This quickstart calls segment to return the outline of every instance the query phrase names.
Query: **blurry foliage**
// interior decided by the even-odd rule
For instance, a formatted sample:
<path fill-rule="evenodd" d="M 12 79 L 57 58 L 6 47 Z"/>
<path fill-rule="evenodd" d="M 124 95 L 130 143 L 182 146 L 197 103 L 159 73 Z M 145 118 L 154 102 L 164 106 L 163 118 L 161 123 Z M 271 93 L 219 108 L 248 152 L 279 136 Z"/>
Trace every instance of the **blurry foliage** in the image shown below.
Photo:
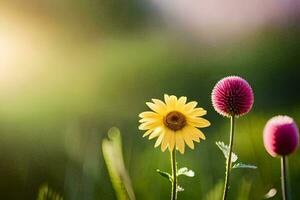
<path fill-rule="evenodd" d="M 213 188 L 204 195 L 206 197 L 203 199 L 208 200 L 215 200 L 220 199 L 222 198 L 223 186 L 223 181 L 219 181 Z"/>
<path fill-rule="evenodd" d="M 239 193 L 238 191 L 237 198 L 235 199 L 240 200 L 246 200 L 250 199 L 250 191 L 252 183 L 244 179 L 241 179 L 240 182 Z"/>
<path fill-rule="evenodd" d="M 37 200 L 63 200 L 63 197 L 58 193 L 52 189 L 46 184 L 45 184 L 43 185 L 39 188 L 39 190 Z"/>

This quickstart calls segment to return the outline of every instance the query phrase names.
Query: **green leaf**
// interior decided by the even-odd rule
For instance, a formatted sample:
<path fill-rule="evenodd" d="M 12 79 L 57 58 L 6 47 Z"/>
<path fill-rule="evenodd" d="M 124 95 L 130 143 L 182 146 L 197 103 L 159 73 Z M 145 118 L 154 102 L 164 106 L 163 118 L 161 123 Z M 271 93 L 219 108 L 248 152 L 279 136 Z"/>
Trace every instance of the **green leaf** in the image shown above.
<path fill-rule="evenodd" d="M 216 144 L 218 147 L 223 153 L 226 159 L 228 159 L 229 153 L 229 146 L 224 144 L 224 142 L 219 141 L 217 142 L 216 143 Z M 231 162 L 233 163 L 237 161 L 238 159 L 238 157 L 233 151 L 231 157 Z"/>
<path fill-rule="evenodd" d="M 237 168 L 242 168 L 253 169 L 257 169 L 257 166 L 248 164 L 241 163 L 237 163 L 233 165 L 232 168 L 232 169 Z"/>
<path fill-rule="evenodd" d="M 171 183 L 173 181 L 172 177 L 169 173 L 162 171 L 158 169 L 156 170 L 162 177 L 167 178 Z"/>
<path fill-rule="evenodd" d="M 177 188 L 177 192 L 183 192 L 184 190 L 184 188 L 178 185 Z"/>
<path fill-rule="evenodd" d="M 195 175 L 194 171 L 190 170 L 186 167 L 182 167 L 184 168 L 180 168 L 177 172 L 177 176 L 184 175 L 188 177 L 194 177 Z"/>

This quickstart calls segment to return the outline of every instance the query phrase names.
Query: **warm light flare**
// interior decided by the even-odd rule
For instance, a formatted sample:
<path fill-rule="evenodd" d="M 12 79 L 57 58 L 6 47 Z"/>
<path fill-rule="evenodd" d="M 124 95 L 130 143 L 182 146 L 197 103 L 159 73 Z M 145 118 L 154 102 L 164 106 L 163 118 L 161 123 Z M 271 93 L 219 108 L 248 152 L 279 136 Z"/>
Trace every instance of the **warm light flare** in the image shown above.
<path fill-rule="evenodd" d="M 8 8 L 0 8 L 0 15 L 1 21 L 0 28 L 0 84 L 1 96 L 6 96 L 16 92 L 19 92 L 26 82 L 33 79 L 32 78 L 36 73 L 36 63 L 38 60 L 37 58 L 41 57 L 41 42 L 45 31 L 42 26 L 31 19 L 33 18 L 26 16 L 23 12 L 23 14 L 18 13 Z"/>

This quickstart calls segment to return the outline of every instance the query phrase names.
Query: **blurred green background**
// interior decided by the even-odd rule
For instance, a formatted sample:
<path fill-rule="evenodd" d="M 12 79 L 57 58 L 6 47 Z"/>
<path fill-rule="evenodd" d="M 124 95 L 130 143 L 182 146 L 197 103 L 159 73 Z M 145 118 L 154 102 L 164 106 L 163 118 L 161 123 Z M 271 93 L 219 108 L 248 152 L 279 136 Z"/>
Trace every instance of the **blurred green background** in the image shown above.
<path fill-rule="evenodd" d="M 236 137 L 234 149 L 241 161 L 258 165 L 258 170 L 233 170 L 230 199 L 261 199 L 273 187 L 279 192 L 273 199 L 280 199 L 280 160 L 267 155 L 262 142 L 262 132 L 265 122 L 274 115 L 285 114 L 292 116 L 300 124 L 300 56 L 299 1 L 265 1 L 261 3 L 256 1 L 211 3 L 207 0 L 201 2 L 193 1 L 178 2 L 149 0 L 35 0 L 0 1 L 0 187 L 1 199 L 35 199 L 40 186 L 46 183 L 66 199 L 79 200 L 104 199 L 116 199 L 101 152 L 101 140 L 107 137 L 107 130 L 113 126 L 119 127 L 122 134 L 125 165 L 128 170 L 137 199 L 169 199 L 170 185 L 155 172 L 156 168 L 170 172 L 169 154 L 153 148 L 154 141 L 147 141 L 138 129 L 138 114 L 148 109 L 144 103 L 152 98 L 163 99 L 163 93 L 188 96 L 188 100 L 197 100 L 200 106 L 208 110 L 206 118 L 210 120 L 212 125 L 204 130 L 207 140 L 197 144 L 194 152 L 188 149 L 184 155 L 178 155 L 179 166 L 187 166 L 196 172 L 195 178 L 180 178 L 179 182 L 186 190 L 179 194 L 179 199 L 215 199 L 206 196 L 224 179 L 225 161 L 215 142 L 221 140 L 228 143 L 229 120 L 218 115 L 211 106 L 210 94 L 215 83 L 226 75 L 238 75 L 243 77 L 252 85 L 255 95 L 255 103 L 252 112 L 237 120 Z M 300 156 L 298 152 L 289 157 L 289 171 L 292 199 L 300 199 Z"/>

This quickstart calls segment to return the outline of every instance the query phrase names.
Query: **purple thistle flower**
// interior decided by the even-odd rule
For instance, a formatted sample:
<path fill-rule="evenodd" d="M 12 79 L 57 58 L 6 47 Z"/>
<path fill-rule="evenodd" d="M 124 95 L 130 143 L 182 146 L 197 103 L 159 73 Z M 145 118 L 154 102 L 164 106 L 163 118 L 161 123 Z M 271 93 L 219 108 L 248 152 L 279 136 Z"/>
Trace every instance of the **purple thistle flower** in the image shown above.
<path fill-rule="evenodd" d="M 212 92 L 212 101 L 214 109 L 220 114 L 227 117 L 234 116 L 240 116 L 248 113 L 251 109 L 254 101 L 254 97 L 252 89 L 248 82 L 240 77 L 236 76 L 229 76 L 220 80 L 215 86 Z"/>
<path fill-rule="evenodd" d="M 296 150 L 298 146 L 299 142 L 299 132 L 296 124 L 292 118 L 287 116 L 283 116 L 279 115 L 272 118 L 268 121 L 264 129 L 264 133 L 263 137 L 264 141 L 264 145 L 267 151 L 271 156 L 276 157 L 277 155 L 281 155 L 282 156 L 290 154 Z"/>

